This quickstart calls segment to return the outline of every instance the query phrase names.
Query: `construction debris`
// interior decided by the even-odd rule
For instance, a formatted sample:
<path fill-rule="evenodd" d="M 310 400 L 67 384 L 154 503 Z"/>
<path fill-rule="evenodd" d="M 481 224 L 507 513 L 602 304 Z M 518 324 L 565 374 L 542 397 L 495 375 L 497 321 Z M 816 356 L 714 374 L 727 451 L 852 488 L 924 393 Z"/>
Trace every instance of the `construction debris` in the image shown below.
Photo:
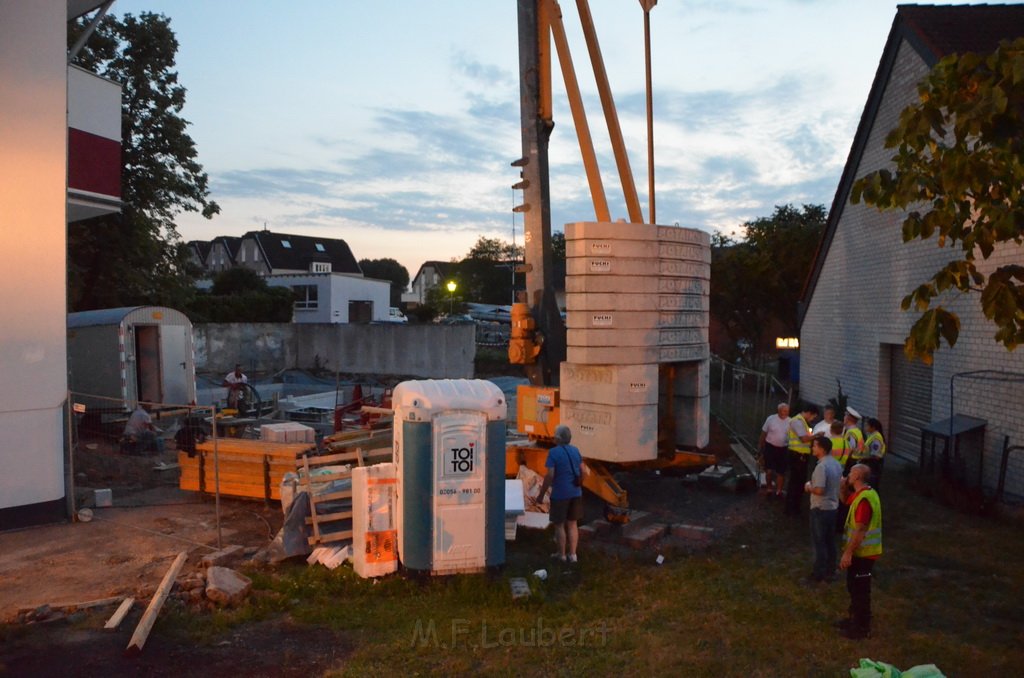
<path fill-rule="evenodd" d="M 119 626 L 134 604 L 136 598 L 130 597 L 125 597 L 121 604 L 109 619 L 104 626 L 104 629 L 111 630 L 116 630 Z"/>
<path fill-rule="evenodd" d="M 235 606 L 245 599 L 252 586 L 252 580 L 236 571 L 225 567 L 213 566 L 208 568 L 205 593 L 207 598 L 223 606 Z"/>
<path fill-rule="evenodd" d="M 126 656 L 135 656 L 141 652 L 158 614 L 173 586 L 177 576 L 187 559 L 187 552 L 180 552 L 165 575 L 138 624 L 127 647 L 124 652 Z"/>
<path fill-rule="evenodd" d="M 307 564 L 312 565 L 318 563 L 332 570 L 336 568 L 346 561 L 352 559 L 353 555 L 352 545 L 346 545 L 344 546 L 323 546 L 315 548 L 307 559 Z"/>
<path fill-rule="evenodd" d="M 202 558 L 201 563 L 203 567 L 218 566 L 223 566 L 241 560 L 244 555 L 244 548 L 239 545 L 229 545 L 218 551 L 207 555 Z"/>
<path fill-rule="evenodd" d="M 527 580 L 521 577 L 514 577 L 509 580 L 509 585 L 513 600 L 529 597 L 532 593 L 531 589 Z"/>

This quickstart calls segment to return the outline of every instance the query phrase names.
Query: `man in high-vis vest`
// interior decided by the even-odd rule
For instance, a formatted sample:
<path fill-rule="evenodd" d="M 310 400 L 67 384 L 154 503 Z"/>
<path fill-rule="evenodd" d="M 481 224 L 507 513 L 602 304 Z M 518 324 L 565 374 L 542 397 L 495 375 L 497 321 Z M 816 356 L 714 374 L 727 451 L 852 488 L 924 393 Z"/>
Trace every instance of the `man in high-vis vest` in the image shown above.
<path fill-rule="evenodd" d="M 870 636 L 871 615 L 871 583 L 873 566 L 882 553 L 882 509 L 878 493 L 867 484 L 872 470 L 866 464 L 855 464 L 842 487 L 849 508 L 845 525 L 844 548 L 839 567 L 847 572 L 847 588 L 850 596 L 849 617 L 835 623 L 843 636 L 852 639 L 862 639 Z"/>
<path fill-rule="evenodd" d="M 858 463 L 866 456 L 863 433 L 859 427 L 861 416 L 854 408 L 848 407 L 844 416 L 845 434 L 848 460 L 845 466 L 845 472 L 848 473 L 853 464 Z"/>
<path fill-rule="evenodd" d="M 804 485 L 808 479 L 809 460 L 811 459 L 811 443 L 813 436 L 811 426 L 818 415 L 818 408 L 814 405 L 805 405 L 799 414 L 791 418 L 787 432 L 788 438 L 789 460 L 788 464 L 789 478 L 785 503 L 785 515 L 800 516 Z"/>

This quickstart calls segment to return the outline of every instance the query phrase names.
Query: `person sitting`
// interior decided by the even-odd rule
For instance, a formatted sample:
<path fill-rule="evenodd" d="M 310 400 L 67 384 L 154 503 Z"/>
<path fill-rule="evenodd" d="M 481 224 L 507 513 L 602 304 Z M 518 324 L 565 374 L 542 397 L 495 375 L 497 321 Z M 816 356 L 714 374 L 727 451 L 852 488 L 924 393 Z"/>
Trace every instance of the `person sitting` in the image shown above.
<path fill-rule="evenodd" d="M 123 435 L 140 453 L 154 451 L 161 455 L 164 451 L 164 441 L 158 429 L 153 425 L 149 410 L 151 406 L 148 404 L 138 403 L 127 422 Z"/>
<path fill-rule="evenodd" d="M 224 378 L 222 382 L 222 386 L 227 387 L 228 391 L 227 404 L 229 408 L 238 409 L 240 400 L 244 400 L 244 385 L 248 383 L 248 378 L 242 371 L 241 364 L 236 364 L 233 371 L 228 373 Z"/>

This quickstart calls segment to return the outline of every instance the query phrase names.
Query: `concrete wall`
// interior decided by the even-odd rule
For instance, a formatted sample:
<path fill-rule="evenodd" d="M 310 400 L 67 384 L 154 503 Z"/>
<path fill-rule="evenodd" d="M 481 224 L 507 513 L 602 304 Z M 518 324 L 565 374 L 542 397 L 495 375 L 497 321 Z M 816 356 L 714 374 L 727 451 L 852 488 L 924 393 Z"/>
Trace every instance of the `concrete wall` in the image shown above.
<path fill-rule="evenodd" d="M 195 326 L 196 371 L 228 372 L 237 361 L 248 370 L 269 372 L 292 367 L 310 369 L 316 367 L 345 373 L 409 375 L 424 378 L 472 378 L 474 373 L 475 343 L 475 327 L 471 325 L 411 325 L 389 324 L 356 325 L 338 324 L 200 324 Z"/>
<path fill-rule="evenodd" d="M 66 242 L 67 90 L 66 23 L 67 3 L 63 0 L 41 0 L 30 2 L 0 2 L 0 299 L 0 419 L 0 530 L 34 520 L 25 513 L 15 514 L 16 507 L 57 506 L 64 495 L 63 426 L 62 406 L 66 396 Z"/>
<path fill-rule="evenodd" d="M 801 395 L 819 404 L 836 394 L 835 378 L 840 378 L 851 405 L 867 416 L 877 416 L 889 432 L 891 386 L 888 361 L 892 350 L 899 350 L 917 315 L 899 310 L 902 298 L 950 260 L 951 251 L 940 248 L 936 239 L 903 243 L 901 226 L 905 215 L 898 212 L 879 212 L 869 206 L 846 203 L 801 330 Z M 955 349 L 943 345 L 934 358 L 931 411 L 933 422 L 950 416 L 950 380 L 954 374 L 972 370 L 997 370 L 1024 372 L 1024 351 L 1009 352 L 992 339 L 996 328 L 982 316 L 978 294 L 942 298 L 942 305 L 960 315 L 962 329 Z M 993 489 L 1004 435 L 1010 435 L 1012 444 L 1024 444 L 1024 383 L 956 379 L 955 412 L 987 419 L 984 462 L 986 488 Z M 884 138 L 897 123 L 900 111 L 916 99 L 916 84 L 928 73 L 928 67 L 906 43 L 902 45 L 856 176 L 891 165 L 892 150 L 884 149 Z M 979 269 L 987 274 L 1000 265 L 1019 261 L 1024 253 L 1018 245 L 999 248 L 987 262 L 979 262 Z M 1024 496 L 1024 457 L 1011 458 L 1006 491 Z M 913 458 L 917 450 L 894 450 Z"/>

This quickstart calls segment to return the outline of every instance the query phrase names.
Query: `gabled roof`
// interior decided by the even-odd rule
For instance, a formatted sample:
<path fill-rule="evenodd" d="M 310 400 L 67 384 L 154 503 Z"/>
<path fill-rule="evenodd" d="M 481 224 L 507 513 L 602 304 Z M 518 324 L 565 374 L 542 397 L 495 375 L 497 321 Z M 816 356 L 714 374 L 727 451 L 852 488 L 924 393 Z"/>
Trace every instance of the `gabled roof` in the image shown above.
<path fill-rule="evenodd" d="M 234 261 L 239 249 L 242 238 L 234 236 L 218 236 L 210 242 L 210 250 L 212 251 L 214 244 L 220 244 L 224 246 L 232 261 Z"/>
<path fill-rule="evenodd" d="M 411 281 L 413 284 L 420 276 L 426 267 L 431 267 L 438 271 L 441 277 L 445 277 L 446 270 L 449 264 L 446 262 L 431 260 L 423 263 L 413 277 Z"/>
<path fill-rule="evenodd" d="M 804 286 L 798 311 L 798 321 L 801 326 L 814 291 L 853 184 L 888 83 L 900 44 L 905 40 L 930 68 L 948 54 L 972 51 L 985 53 L 994 50 L 1002 40 L 1024 36 L 1024 5 L 995 5 L 979 4 L 950 6 L 920 5 L 899 5 L 863 112 L 854 137 L 853 143 L 829 212 L 826 227 L 816 253 L 814 263 Z"/>
<path fill-rule="evenodd" d="M 309 271 L 311 262 L 330 262 L 332 272 L 362 275 L 362 271 L 351 250 L 344 240 L 338 239 L 279 233 L 263 230 L 246 233 L 243 238 L 254 238 L 271 269 Z"/>
<path fill-rule="evenodd" d="M 205 262 L 208 255 L 212 247 L 211 241 L 197 240 L 187 241 L 186 245 L 194 250 L 202 262 Z"/>

